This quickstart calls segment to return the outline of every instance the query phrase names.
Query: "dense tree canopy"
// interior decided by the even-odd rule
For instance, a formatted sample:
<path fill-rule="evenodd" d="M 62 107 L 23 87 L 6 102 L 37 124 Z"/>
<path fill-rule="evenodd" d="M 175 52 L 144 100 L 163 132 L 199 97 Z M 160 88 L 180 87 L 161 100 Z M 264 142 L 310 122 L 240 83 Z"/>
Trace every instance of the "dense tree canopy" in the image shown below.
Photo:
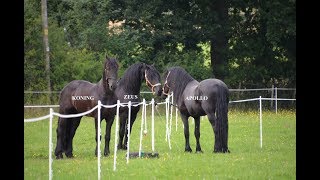
<path fill-rule="evenodd" d="M 236 0 L 232 1 L 214 0 L 191 0 L 187 1 L 177 0 L 110 0 L 106 1 L 88 0 L 47 0 L 50 50 L 52 90 L 60 91 L 70 80 L 81 79 L 96 82 L 101 78 L 102 64 L 105 55 L 116 56 L 120 62 L 120 77 L 128 66 L 136 62 L 141 61 L 155 65 L 162 73 L 166 67 L 177 65 L 184 67 L 192 76 L 199 80 L 214 77 L 222 79 L 227 83 L 230 88 L 252 88 L 269 87 L 273 85 L 280 87 L 295 87 L 296 83 L 296 0 L 257 1 L 249 0 L 244 1 Z M 42 39 L 43 35 L 41 23 L 41 1 L 29 0 L 24 0 L 25 37 L 24 42 L 25 51 L 24 66 L 25 71 L 24 82 L 24 90 L 46 90 L 45 67 L 43 44 Z M 112 23 L 119 25 L 111 28 Z"/>

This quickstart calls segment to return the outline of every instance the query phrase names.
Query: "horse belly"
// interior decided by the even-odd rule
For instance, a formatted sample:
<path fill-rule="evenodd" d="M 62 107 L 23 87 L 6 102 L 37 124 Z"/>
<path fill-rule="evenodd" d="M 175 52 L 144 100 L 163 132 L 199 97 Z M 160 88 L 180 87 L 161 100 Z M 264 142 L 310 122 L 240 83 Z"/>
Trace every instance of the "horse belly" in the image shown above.
<path fill-rule="evenodd" d="M 90 110 L 95 106 L 96 106 L 97 103 L 95 103 L 90 100 L 85 100 L 87 101 L 73 101 L 73 103 L 76 108 L 76 109 L 78 112 L 79 113 L 85 112 Z M 92 112 L 86 115 L 86 116 L 90 116 L 91 117 L 95 116 L 97 110 L 96 110 Z"/>

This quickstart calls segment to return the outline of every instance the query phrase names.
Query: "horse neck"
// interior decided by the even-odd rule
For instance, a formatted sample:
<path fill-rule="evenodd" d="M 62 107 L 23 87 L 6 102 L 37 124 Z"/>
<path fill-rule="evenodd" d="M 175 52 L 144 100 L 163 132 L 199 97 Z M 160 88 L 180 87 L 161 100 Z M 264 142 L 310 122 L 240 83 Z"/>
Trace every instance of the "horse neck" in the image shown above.
<path fill-rule="evenodd" d="M 144 79 L 142 78 L 140 72 L 141 72 L 141 68 L 138 68 L 136 71 L 132 72 L 129 71 L 124 74 L 120 81 L 118 87 L 121 87 L 126 93 L 137 94 L 140 92 L 141 85 Z"/>
<path fill-rule="evenodd" d="M 180 87 L 175 87 L 176 83 L 175 84 L 175 85 L 170 86 L 173 87 L 173 93 L 174 101 L 175 103 L 179 103 L 181 99 L 184 92 L 188 86 L 188 85 L 192 84 L 194 85 L 198 85 L 199 83 L 198 81 L 192 78 L 191 78 L 187 81 L 185 81 L 183 82 L 183 79 L 178 80 L 180 79 L 179 78 L 182 78 L 178 76 L 178 77 L 175 81 L 180 83 Z M 181 83 L 182 81 L 183 83 Z"/>
<path fill-rule="evenodd" d="M 98 89 L 99 93 L 100 92 L 99 94 L 108 95 L 112 94 L 114 92 L 110 90 L 107 86 L 107 84 L 105 80 L 104 80 L 105 78 L 103 77 L 96 85 Z"/>

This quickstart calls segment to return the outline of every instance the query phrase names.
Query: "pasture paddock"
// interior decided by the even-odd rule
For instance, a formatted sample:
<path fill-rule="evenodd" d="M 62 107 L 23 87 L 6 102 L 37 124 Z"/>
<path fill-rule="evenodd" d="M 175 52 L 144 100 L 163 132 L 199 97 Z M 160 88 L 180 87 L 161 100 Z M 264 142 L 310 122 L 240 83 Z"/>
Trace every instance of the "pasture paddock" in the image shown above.
<path fill-rule="evenodd" d="M 182 123 L 179 115 L 178 120 L 178 128 L 176 132 L 173 122 L 171 137 L 171 151 L 165 139 L 166 133 L 166 125 L 164 105 L 159 107 L 160 115 L 155 111 L 155 151 L 159 152 L 159 158 L 143 159 L 136 158 L 132 159 L 126 165 L 126 151 L 118 150 L 117 169 L 113 172 L 113 154 L 108 157 L 101 157 L 101 179 L 204 179 L 296 179 L 296 116 L 295 111 L 279 110 L 277 115 L 274 111 L 263 111 L 263 147 L 260 149 L 259 136 L 259 111 L 243 111 L 229 110 L 229 148 L 231 152 L 226 154 L 213 153 L 214 137 L 209 121 L 205 116 L 201 121 L 201 135 L 200 140 L 204 154 L 200 154 L 183 152 L 184 138 Z M 94 156 L 92 147 L 96 143 L 92 138 L 94 134 L 94 122 L 89 117 L 84 117 L 73 141 L 78 145 L 74 150 L 74 159 L 53 160 L 53 179 L 97 179 L 97 157 Z M 48 133 L 49 121 L 42 121 L 24 124 L 24 179 L 48 179 Z M 140 123 L 136 123 L 132 129 L 130 144 L 130 152 L 137 152 L 139 148 Z M 151 152 L 151 107 L 147 106 L 148 135 L 143 138 L 143 150 Z M 114 126 L 112 126 L 110 144 L 114 144 Z M 190 147 L 195 148 L 195 139 L 190 137 Z M 190 121 L 190 134 L 193 135 L 194 124 Z M 56 127 L 58 117 L 54 116 L 53 131 Z M 25 114 L 25 118 L 32 117 L 40 117 L 33 114 Z M 53 145 L 56 141 L 55 130 L 53 132 Z M 141 113 L 138 113 L 137 121 L 141 122 Z M 111 153 L 115 147 L 110 145 Z M 106 124 L 103 120 L 101 127 Z"/>

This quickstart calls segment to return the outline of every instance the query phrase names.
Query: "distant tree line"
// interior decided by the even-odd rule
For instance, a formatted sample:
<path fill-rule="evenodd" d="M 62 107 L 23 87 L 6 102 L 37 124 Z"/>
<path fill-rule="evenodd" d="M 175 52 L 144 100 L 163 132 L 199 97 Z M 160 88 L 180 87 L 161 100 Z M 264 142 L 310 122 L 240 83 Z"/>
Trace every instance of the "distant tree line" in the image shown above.
<path fill-rule="evenodd" d="M 84 79 L 95 83 L 102 77 L 102 65 L 105 55 L 118 57 L 120 65 L 119 78 L 128 66 L 139 61 L 155 65 L 162 73 L 166 67 L 179 65 L 183 67 L 197 80 L 201 80 L 214 77 L 224 80 L 230 88 L 253 88 L 270 87 L 274 85 L 278 87 L 296 87 L 296 0 L 257 1 L 253 0 L 244 1 L 240 0 L 229 1 L 219 0 L 191 0 L 187 1 L 177 0 L 109 0 L 105 1 L 89 0 L 47 0 L 48 13 L 51 78 L 52 90 L 59 91 L 69 82 L 75 79 Z M 41 17 L 41 2 L 34 0 L 24 0 L 24 52 L 24 90 L 48 90 L 45 75 L 44 47 L 42 39 L 43 35 Z M 114 24 L 119 26 L 110 26 Z"/>

